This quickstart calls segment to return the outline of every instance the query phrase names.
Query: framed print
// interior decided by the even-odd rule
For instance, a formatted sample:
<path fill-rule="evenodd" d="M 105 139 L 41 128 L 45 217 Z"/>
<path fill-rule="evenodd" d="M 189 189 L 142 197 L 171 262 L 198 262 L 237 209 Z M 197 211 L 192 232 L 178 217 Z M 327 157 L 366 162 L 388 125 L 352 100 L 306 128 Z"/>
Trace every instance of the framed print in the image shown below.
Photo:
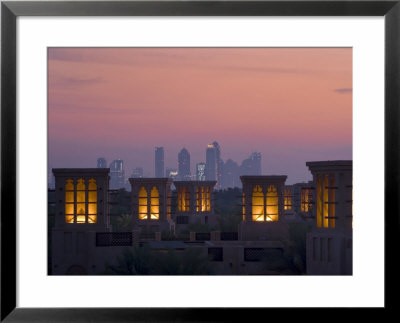
<path fill-rule="evenodd" d="M 1 319 L 7 322 L 36 320 L 43 321 L 235 321 L 236 312 L 253 315 L 286 310 L 301 313 L 301 308 L 321 308 L 336 316 L 334 309 L 374 308 L 379 315 L 386 314 L 396 306 L 391 291 L 399 281 L 394 272 L 395 236 L 398 232 L 398 153 L 399 1 L 145 1 L 42 2 L 4 1 L 2 5 L 2 37 Z"/>

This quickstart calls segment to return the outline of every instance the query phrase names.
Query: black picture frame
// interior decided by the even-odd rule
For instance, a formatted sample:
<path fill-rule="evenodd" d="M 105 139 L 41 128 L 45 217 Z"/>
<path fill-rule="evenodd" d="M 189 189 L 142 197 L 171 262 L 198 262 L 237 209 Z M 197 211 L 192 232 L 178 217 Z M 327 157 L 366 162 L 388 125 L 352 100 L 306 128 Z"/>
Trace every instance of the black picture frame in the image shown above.
<path fill-rule="evenodd" d="M 6 322 L 153 322 L 173 322 L 236 321 L 243 315 L 248 315 L 249 319 L 262 319 L 263 315 L 285 315 L 296 310 L 297 319 L 322 315 L 318 312 L 312 312 L 299 308 L 180 308 L 179 304 L 174 308 L 16 308 L 17 291 L 16 278 L 16 165 L 17 161 L 16 148 L 16 53 L 17 34 L 16 19 L 20 16 L 383 16 L 385 20 L 385 186 L 379 189 L 385 189 L 385 308 L 362 309 L 370 318 L 374 314 L 382 320 L 389 312 L 396 311 L 396 293 L 399 282 L 396 263 L 398 256 L 398 243 L 396 243 L 400 228 L 399 213 L 399 179 L 400 175 L 399 162 L 399 128 L 400 52 L 400 0 L 390 1 L 385 0 L 373 1 L 265 1 L 85 1 L 72 2 L 56 1 L 2 1 L 1 6 L 1 315 L 0 320 Z M 344 319 L 342 314 L 334 308 L 325 308 L 324 317 Z M 347 316 L 353 310 L 359 309 L 347 309 Z"/>

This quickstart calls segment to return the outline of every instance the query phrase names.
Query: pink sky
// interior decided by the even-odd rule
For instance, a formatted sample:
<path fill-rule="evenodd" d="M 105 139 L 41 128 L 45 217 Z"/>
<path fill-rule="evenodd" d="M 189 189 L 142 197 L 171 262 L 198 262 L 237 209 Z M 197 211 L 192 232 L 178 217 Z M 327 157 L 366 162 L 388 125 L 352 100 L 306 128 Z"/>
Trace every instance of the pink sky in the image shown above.
<path fill-rule="evenodd" d="M 105 157 L 108 163 L 117 158 L 123 159 L 127 176 L 136 167 L 143 167 L 148 176 L 154 176 L 154 146 L 165 146 L 165 167 L 177 168 L 177 153 L 184 147 L 191 153 L 192 173 L 196 163 L 205 161 L 205 151 L 208 143 L 216 141 L 221 145 L 221 155 L 224 161 L 230 158 L 239 163 L 254 151 L 262 152 L 262 174 L 288 174 L 287 184 L 309 180 L 311 177 L 305 165 L 305 161 L 320 160 L 352 159 L 352 48 L 50 48 L 48 64 L 49 80 L 49 167 L 95 167 L 97 157 Z"/>

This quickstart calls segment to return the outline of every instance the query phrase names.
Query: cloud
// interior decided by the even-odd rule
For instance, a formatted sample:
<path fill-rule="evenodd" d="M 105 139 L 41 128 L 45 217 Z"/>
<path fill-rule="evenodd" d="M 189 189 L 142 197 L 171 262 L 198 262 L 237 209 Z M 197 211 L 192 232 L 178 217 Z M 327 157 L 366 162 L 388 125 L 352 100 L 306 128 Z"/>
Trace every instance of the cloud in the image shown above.
<path fill-rule="evenodd" d="M 116 115 L 116 114 L 121 115 L 128 115 L 126 116 L 132 115 L 149 114 L 158 113 L 158 111 L 153 111 L 155 110 L 151 108 L 139 107 L 141 108 L 133 107 L 128 107 L 122 108 L 98 106 L 78 105 L 62 103 L 54 103 L 49 105 L 49 109 L 53 111 L 62 111 L 70 113 L 74 113 L 74 112 L 95 114 L 97 115 L 101 114 Z"/>
<path fill-rule="evenodd" d="M 341 94 L 348 94 L 352 93 L 353 89 L 351 88 L 337 88 L 339 89 L 334 89 L 335 92 Z"/>
<path fill-rule="evenodd" d="M 320 73 L 318 72 L 314 72 L 310 70 L 304 70 L 293 68 L 268 67 L 262 66 L 236 66 L 220 65 L 218 66 L 210 66 L 213 70 L 217 69 L 229 71 L 234 72 L 251 72 L 258 73 L 281 74 L 305 74 Z"/>
<path fill-rule="evenodd" d="M 141 66 L 145 62 L 160 63 L 164 64 L 168 61 L 176 61 L 180 62 L 190 60 L 187 55 L 179 54 L 175 52 L 162 50 L 158 52 L 150 48 L 120 48 L 116 47 L 104 48 L 59 48 L 55 47 L 48 50 L 48 60 L 65 62 L 86 63 L 91 63 L 113 65 L 120 65 Z"/>
<path fill-rule="evenodd" d="M 79 51 L 61 48 L 49 48 L 48 53 L 48 60 L 66 61 L 79 62 L 88 60 L 88 57 L 81 52 Z"/>
<path fill-rule="evenodd" d="M 67 77 L 59 77 L 53 81 L 51 85 L 54 86 L 74 86 L 93 85 L 107 82 L 102 78 L 101 77 L 87 78 Z"/>

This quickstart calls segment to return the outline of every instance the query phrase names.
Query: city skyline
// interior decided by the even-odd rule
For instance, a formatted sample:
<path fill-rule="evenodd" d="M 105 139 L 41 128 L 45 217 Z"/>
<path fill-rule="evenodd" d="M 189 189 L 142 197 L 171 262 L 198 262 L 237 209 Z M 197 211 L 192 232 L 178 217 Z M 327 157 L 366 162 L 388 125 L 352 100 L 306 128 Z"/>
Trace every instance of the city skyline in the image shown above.
<path fill-rule="evenodd" d="M 195 174 L 195 164 L 204 162 L 207 145 L 217 141 L 221 148 L 221 159 L 225 162 L 230 158 L 239 164 L 253 152 L 262 153 L 262 174 L 283 174 L 288 176 L 288 184 L 311 179 L 305 163 L 312 160 L 329 160 L 352 159 L 352 48 L 164 48 L 49 48 L 49 167 L 95 167 L 97 158 L 104 157 L 109 161 L 123 159 L 127 176 L 135 167 L 142 167 L 149 177 L 154 171 L 154 147 L 165 147 L 164 168 L 177 168 L 177 154 L 184 147 L 191 155 L 191 173 Z"/>

